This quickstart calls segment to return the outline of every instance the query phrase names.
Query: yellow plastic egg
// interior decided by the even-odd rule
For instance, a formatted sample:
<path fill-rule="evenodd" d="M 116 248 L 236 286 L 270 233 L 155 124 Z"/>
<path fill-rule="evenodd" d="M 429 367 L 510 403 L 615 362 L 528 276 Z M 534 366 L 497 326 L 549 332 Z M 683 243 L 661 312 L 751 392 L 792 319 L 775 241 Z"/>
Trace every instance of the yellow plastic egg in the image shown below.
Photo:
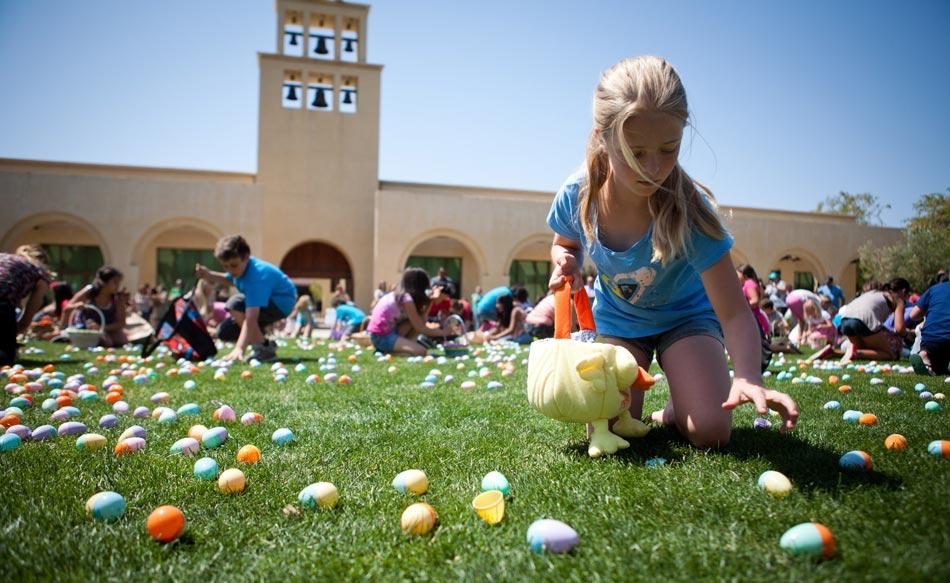
<path fill-rule="evenodd" d="M 406 534 L 423 535 L 431 532 L 437 522 L 437 516 L 436 512 L 432 506 L 426 503 L 415 503 L 406 508 L 401 517 L 401 528 Z"/>
<path fill-rule="evenodd" d="M 223 472 L 218 479 L 218 489 L 225 494 L 241 493 L 245 488 L 246 480 L 245 476 L 241 470 L 235 468 L 231 468 Z"/>

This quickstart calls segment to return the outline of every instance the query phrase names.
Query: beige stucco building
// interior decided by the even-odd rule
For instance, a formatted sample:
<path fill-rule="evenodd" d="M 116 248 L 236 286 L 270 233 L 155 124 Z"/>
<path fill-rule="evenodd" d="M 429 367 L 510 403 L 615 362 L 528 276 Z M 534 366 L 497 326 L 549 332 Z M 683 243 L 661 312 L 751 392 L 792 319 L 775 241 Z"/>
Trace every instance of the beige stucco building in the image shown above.
<path fill-rule="evenodd" d="M 367 306 L 378 281 L 396 282 L 407 263 L 433 268 L 444 263 L 461 283 L 461 292 L 523 282 L 538 290 L 547 279 L 551 236 L 544 221 L 554 193 L 383 181 L 378 178 L 381 65 L 366 63 L 366 35 L 369 6 L 321 0 L 278 0 L 277 54 L 259 54 L 260 81 L 258 165 L 255 174 L 0 159 L 0 250 L 8 251 L 23 243 L 44 243 L 61 273 L 81 280 L 102 261 L 123 270 L 128 286 L 187 278 L 196 260 L 207 261 L 218 236 L 239 232 L 246 237 L 256 255 L 282 267 L 300 284 L 327 290 L 342 279 L 359 305 Z M 787 281 L 800 284 L 829 275 L 835 276 L 850 298 L 855 290 L 857 250 L 865 241 L 888 245 L 901 237 L 900 230 L 862 225 L 849 216 L 736 207 L 722 208 L 735 239 L 734 261 L 751 263 L 762 276 L 777 268 Z"/>

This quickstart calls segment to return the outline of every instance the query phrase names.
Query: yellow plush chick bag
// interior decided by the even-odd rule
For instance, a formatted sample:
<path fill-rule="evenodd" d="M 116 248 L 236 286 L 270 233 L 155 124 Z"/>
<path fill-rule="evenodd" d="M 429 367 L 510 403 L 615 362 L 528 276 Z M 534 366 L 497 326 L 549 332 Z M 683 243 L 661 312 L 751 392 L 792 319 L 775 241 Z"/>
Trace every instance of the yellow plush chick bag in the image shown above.
<path fill-rule="evenodd" d="M 555 338 L 537 341 L 531 344 L 528 363 L 527 394 L 529 403 L 546 416 L 558 421 L 593 424 L 593 432 L 588 452 L 593 457 L 612 453 L 629 446 L 629 442 L 621 437 L 642 437 L 650 430 L 646 425 L 629 414 L 630 391 L 634 389 L 645 390 L 653 384 L 653 378 L 636 361 L 632 354 L 623 347 L 604 343 L 582 341 L 570 339 L 571 318 L 570 283 L 556 292 L 555 305 Z M 594 326 L 588 297 L 582 288 L 575 294 L 574 303 L 583 336 L 593 337 Z M 608 420 L 618 417 L 611 430 Z"/>

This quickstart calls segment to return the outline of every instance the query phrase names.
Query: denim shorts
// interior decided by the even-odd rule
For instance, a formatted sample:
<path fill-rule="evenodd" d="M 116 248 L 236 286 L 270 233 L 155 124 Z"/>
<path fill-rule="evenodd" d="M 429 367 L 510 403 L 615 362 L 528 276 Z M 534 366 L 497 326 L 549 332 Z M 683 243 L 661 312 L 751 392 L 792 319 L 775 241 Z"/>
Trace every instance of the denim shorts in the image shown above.
<path fill-rule="evenodd" d="M 846 317 L 841 319 L 838 329 L 839 334 L 844 336 L 861 337 L 866 337 L 874 334 L 861 319 L 849 318 Z"/>
<path fill-rule="evenodd" d="M 382 353 L 392 353 L 394 349 L 399 336 L 394 330 L 388 334 L 383 335 L 370 333 L 370 338 L 375 348 Z"/>
<path fill-rule="evenodd" d="M 714 338 L 725 348 L 723 331 L 718 320 L 714 315 L 701 315 L 685 323 L 664 332 L 654 335 L 636 338 L 618 338 L 642 351 L 650 357 L 656 352 L 658 360 L 662 367 L 662 354 L 673 344 L 681 339 L 693 336 L 708 336 Z"/>

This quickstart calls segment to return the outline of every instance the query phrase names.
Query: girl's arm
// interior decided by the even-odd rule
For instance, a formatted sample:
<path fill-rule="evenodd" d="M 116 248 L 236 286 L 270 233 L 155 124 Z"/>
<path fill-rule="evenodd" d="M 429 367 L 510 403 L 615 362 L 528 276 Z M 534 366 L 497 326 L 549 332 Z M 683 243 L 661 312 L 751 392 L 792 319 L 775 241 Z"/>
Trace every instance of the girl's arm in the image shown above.
<path fill-rule="evenodd" d="M 895 333 L 902 337 L 906 330 L 904 317 L 905 301 L 902 296 L 898 295 L 896 299 L 896 305 L 894 314 L 895 318 L 894 322 L 895 328 Z"/>
<path fill-rule="evenodd" d="M 432 328 L 428 326 L 425 318 L 421 316 L 414 303 L 410 301 L 402 304 L 404 310 L 410 323 L 415 331 L 420 334 L 433 337 L 444 337 L 450 333 L 440 326 Z"/>
<path fill-rule="evenodd" d="M 120 292 L 113 297 L 113 302 L 115 303 L 116 313 L 116 321 L 104 327 L 107 332 L 114 332 L 123 330 L 126 324 L 127 312 L 127 294 Z"/>
<path fill-rule="evenodd" d="M 502 330 L 499 326 L 493 333 L 489 335 L 489 340 L 495 340 L 511 334 L 513 333 L 517 326 L 519 312 L 521 313 L 523 318 L 524 311 L 520 308 L 514 308 L 511 315 L 508 327 Z"/>
<path fill-rule="evenodd" d="M 72 297 L 68 302 L 65 309 L 67 309 L 71 311 L 85 303 L 89 300 L 89 296 L 92 288 L 91 285 L 87 285 Z"/>
<path fill-rule="evenodd" d="M 752 401 L 760 415 L 765 415 L 769 407 L 779 412 L 784 420 L 782 431 L 794 428 L 798 416 L 797 405 L 789 396 L 783 393 L 763 388 L 760 366 L 761 360 L 761 341 L 754 316 L 748 308 L 747 303 L 738 282 L 730 255 L 727 253 L 709 269 L 700 274 L 707 294 L 724 331 L 726 346 L 734 365 L 734 378 L 729 397 L 721 406 L 728 411 L 743 403 Z"/>
<path fill-rule="evenodd" d="M 572 291 L 576 291 L 583 287 L 583 279 L 580 269 L 582 258 L 582 249 L 579 241 L 571 240 L 555 233 L 552 244 L 551 255 L 554 268 L 549 283 L 549 288 L 554 291 L 561 288 L 567 276 L 572 278 Z"/>

